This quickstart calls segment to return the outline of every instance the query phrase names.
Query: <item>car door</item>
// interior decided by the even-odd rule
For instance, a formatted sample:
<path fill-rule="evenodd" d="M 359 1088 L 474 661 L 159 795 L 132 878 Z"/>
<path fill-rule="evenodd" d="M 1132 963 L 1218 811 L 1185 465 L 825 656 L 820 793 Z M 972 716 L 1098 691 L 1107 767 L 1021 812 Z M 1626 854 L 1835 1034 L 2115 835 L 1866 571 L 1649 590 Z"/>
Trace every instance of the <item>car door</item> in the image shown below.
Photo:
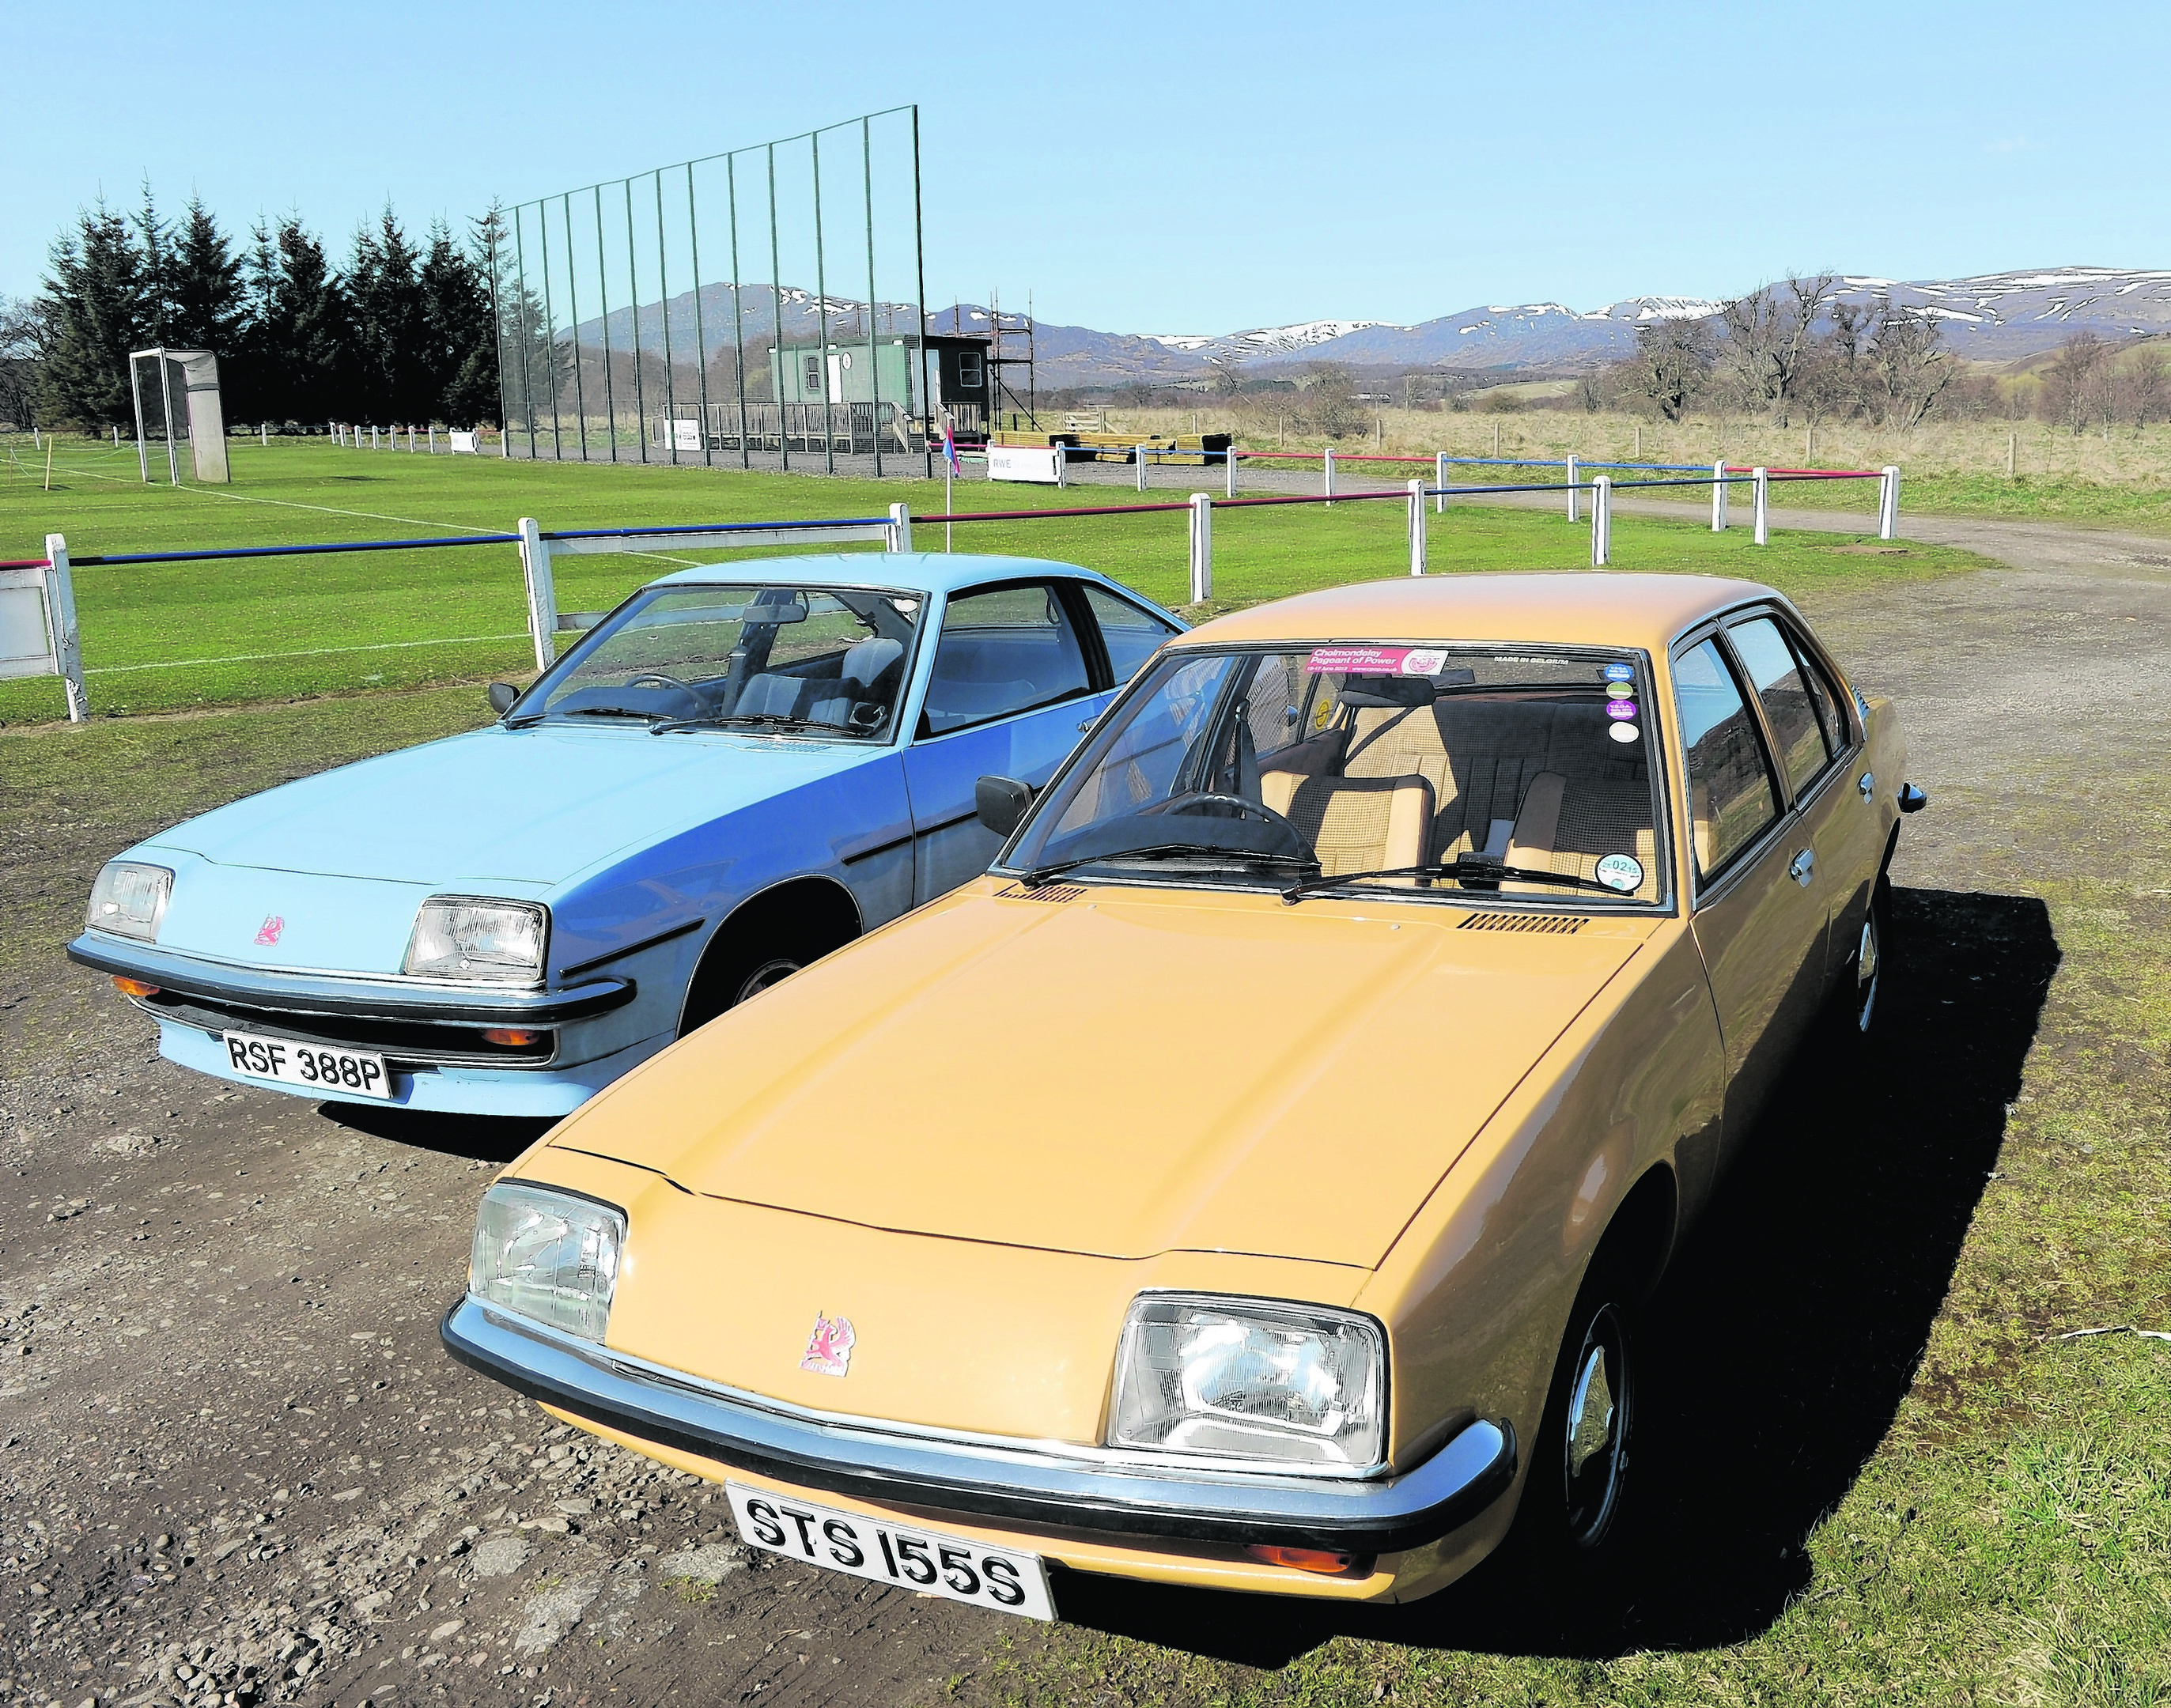
<path fill-rule="evenodd" d="M 1041 788 L 1108 700 L 1113 687 L 1105 652 L 1074 578 L 1053 577 L 1003 581 L 957 592 L 948 597 L 914 741 L 904 757 L 916 846 L 914 901 L 920 903 L 946 893 L 985 870 L 1002 841 L 977 822 L 973 790 L 981 774 L 1006 775 Z"/>
<path fill-rule="evenodd" d="M 1689 854 L 1696 897 L 1692 925 L 1718 1018 L 1728 1071 L 1723 1141 L 1729 1152 L 1750 1125 L 1817 1008 L 1824 987 L 1826 907 L 1800 827 L 1771 752 L 1765 722 L 1738 662 L 1719 632 L 1706 632 L 1675 651 L 1673 672 L 1690 826 Z"/>

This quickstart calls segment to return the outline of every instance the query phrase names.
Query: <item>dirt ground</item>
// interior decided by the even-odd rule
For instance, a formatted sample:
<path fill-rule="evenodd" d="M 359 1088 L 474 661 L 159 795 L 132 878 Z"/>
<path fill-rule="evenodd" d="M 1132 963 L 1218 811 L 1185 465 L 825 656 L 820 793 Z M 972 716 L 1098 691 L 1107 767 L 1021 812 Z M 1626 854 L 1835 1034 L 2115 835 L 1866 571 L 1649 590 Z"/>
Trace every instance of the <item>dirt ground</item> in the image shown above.
<path fill-rule="evenodd" d="M 460 1287 L 474 1203 L 493 1163 L 515 1153 L 529 1132 L 392 1118 L 209 1083 L 157 1061 L 151 1025 L 56 952 L 26 984 L 0 992 L 0 1703 L 41 1705 L 486 1701 L 566 1707 L 686 1700 L 892 1705 L 988 1693 L 990 1657 L 1063 1641 L 1062 1633 L 753 1557 L 737 1546 L 720 1496 L 643 1459 L 598 1447 L 449 1361 L 437 1347 L 436 1320 Z M 1862 595 L 1809 614 L 1866 688 L 1898 699 L 1932 810 L 1910 822 L 1895 877 L 1903 887 L 1954 892 L 1987 888 L 1987 850 L 2056 863 L 2086 852 L 2088 779 L 2162 763 L 2171 662 L 2171 541 L 1992 521 L 1909 520 L 1909 533 L 1981 550 L 2009 567 Z M 1155 1598 L 1075 1582 L 1069 1612 L 1099 1628 L 1180 1634 Z M 12 827 L 12 849 L 90 873 L 111 850 L 62 824 Z M 21 1015 L 59 1003 L 85 1003 L 99 1020 L 94 1047 L 27 1046 Z M 1909 915 L 1958 941 L 1971 926 L 1923 905 Z"/>

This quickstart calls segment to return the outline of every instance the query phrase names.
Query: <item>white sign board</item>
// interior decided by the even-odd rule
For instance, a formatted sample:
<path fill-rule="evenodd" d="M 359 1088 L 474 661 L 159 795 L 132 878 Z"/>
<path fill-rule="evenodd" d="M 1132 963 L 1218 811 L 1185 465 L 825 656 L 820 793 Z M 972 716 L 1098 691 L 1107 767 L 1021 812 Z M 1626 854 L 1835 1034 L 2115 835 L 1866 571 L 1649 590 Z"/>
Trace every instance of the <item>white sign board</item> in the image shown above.
<path fill-rule="evenodd" d="M 46 611 L 43 570 L 0 571 L 0 678 L 57 674 L 58 670 Z"/>
<path fill-rule="evenodd" d="M 666 421 L 668 448 L 682 451 L 700 451 L 704 448 L 700 420 L 695 420 L 675 419 Z"/>
<path fill-rule="evenodd" d="M 1064 485 L 1064 452 L 1060 447 L 1007 447 L 990 444 L 986 449 L 989 479 Z"/>
<path fill-rule="evenodd" d="M 477 431 L 449 430 L 450 450 L 453 453 L 467 453 L 480 454 Z"/>

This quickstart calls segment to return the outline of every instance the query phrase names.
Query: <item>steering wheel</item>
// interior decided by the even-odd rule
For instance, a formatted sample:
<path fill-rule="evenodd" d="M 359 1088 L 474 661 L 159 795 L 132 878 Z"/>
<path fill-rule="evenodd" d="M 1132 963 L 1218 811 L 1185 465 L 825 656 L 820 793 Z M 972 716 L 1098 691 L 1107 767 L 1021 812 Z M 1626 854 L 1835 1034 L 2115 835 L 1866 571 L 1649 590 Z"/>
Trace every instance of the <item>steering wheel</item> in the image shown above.
<path fill-rule="evenodd" d="M 1233 809 L 1236 817 L 1254 818 L 1280 829 L 1288 838 L 1295 852 L 1309 854 L 1311 847 L 1300 831 L 1282 814 L 1261 803 L 1235 795 L 1213 791 L 1198 791 L 1171 802 L 1165 810 L 1171 816 L 1188 816 L 1206 806 L 1220 806 Z"/>
<path fill-rule="evenodd" d="M 630 688 L 645 683 L 656 683 L 676 689 L 689 697 L 696 704 L 705 708 L 710 704 L 708 696 L 690 683 L 661 672 L 646 671 L 630 677 L 624 685 Z"/>

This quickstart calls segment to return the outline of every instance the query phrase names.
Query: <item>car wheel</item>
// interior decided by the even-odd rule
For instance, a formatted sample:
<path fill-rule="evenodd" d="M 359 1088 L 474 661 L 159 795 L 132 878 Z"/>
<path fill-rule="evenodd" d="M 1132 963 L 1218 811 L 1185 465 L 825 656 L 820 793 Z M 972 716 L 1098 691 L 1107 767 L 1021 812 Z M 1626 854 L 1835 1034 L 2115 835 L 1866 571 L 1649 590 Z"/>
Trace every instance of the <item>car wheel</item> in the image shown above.
<path fill-rule="evenodd" d="M 1868 1034 L 1873 1023 L 1884 963 L 1888 933 L 1890 879 L 1881 873 L 1873 889 L 1870 906 L 1866 909 L 1856 948 L 1852 991 L 1847 1010 L 1857 1034 Z"/>
<path fill-rule="evenodd" d="M 726 1010 L 753 999 L 779 983 L 838 945 L 826 942 L 816 943 L 780 925 L 757 924 L 731 940 L 714 945 L 700 966 L 689 989 L 678 1034 L 683 1037 Z M 729 933 L 734 929 L 728 922 L 723 929 Z"/>
<path fill-rule="evenodd" d="M 1525 1552 L 1549 1563 L 1589 1557 L 1603 1548 L 1616 1528 L 1629 1463 L 1636 1396 L 1635 1298 L 1618 1266 L 1605 1265 L 1602 1252 L 1598 1267 L 1587 1277 L 1570 1319 L 1533 1455 L 1519 1523 Z"/>

